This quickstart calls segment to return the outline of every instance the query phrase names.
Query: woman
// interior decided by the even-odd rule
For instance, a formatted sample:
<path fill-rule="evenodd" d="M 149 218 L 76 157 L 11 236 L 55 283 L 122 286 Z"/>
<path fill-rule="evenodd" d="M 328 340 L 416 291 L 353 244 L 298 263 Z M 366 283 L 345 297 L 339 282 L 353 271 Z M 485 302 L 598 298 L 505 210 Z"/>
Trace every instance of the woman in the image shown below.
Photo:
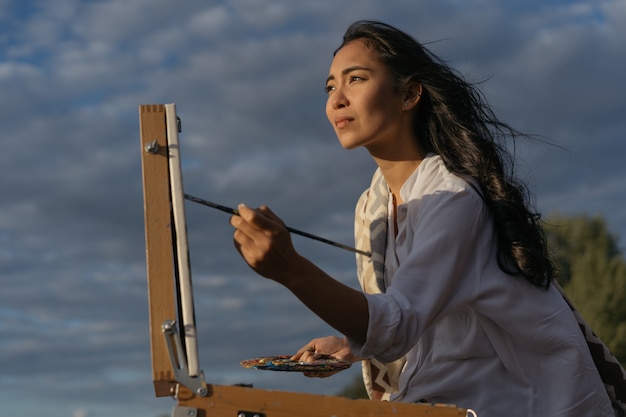
<path fill-rule="evenodd" d="M 326 337 L 310 341 L 293 358 L 309 362 L 324 354 L 353 362 L 364 361 L 364 378 L 371 398 L 410 402 L 448 403 L 475 410 L 479 416 L 614 416 L 610 401 L 573 315 L 558 290 L 550 285 L 553 272 L 536 214 L 527 207 L 525 189 L 507 170 L 509 159 L 499 140 L 517 136 L 517 132 L 497 119 L 477 90 L 408 35 L 380 22 L 361 21 L 351 25 L 333 59 L 327 80 L 327 115 L 344 149 L 364 146 L 378 165 L 372 184 L 357 203 L 355 229 L 358 248 L 372 250 L 372 258 L 356 255 L 362 293 L 339 283 L 296 252 L 282 221 L 267 207 L 252 209 L 239 205 L 239 216 L 232 217 L 235 245 L 247 263 L 260 274 L 287 287 L 300 300 L 345 337 Z"/>

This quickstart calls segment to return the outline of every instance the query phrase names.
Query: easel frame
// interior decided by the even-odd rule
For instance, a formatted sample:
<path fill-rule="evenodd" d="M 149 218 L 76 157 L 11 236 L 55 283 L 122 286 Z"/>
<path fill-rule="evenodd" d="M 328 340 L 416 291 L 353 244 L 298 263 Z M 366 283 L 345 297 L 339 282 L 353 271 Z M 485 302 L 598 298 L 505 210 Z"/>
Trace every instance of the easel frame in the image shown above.
<path fill-rule="evenodd" d="M 187 340 L 187 328 L 182 333 L 176 326 L 176 318 L 194 313 L 191 293 L 181 297 L 180 269 L 189 267 L 177 255 L 187 251 L 186 232 L 178 229 L 185 228 L 184 224 L 176 226 L 174 211 L 181 209 L 182 181 L 172 189 L 171 184 L 181 179 L 180 160 L 172 164 L 172 159 L 179 158 L 177 137 L 178 121 L 174 104 L 151 104 L 139 106 L 144 206 L 151 359 L 154 390 L 157 397 L 173 397 L 177 402 L 172 411 L 172 417 L 331 417 L 366 417 L 383 416 L 406 417 L 465 417 L 468 411 L 452 406 L 354 400 L 338 397 L 265 390 L 246 387 L 207 384 L 201 371 L 188 371 L 198 363 L 197 353 L 193 348 L 193 339 Z"/>

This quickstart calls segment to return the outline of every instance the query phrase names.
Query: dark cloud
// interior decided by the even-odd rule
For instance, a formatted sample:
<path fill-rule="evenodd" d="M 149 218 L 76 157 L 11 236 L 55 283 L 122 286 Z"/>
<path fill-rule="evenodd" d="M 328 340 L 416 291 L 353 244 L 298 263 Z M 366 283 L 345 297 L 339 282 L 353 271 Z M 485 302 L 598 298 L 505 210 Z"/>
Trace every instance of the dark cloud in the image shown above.
<path fill-rule="evenodd" d="M 185 189 L 192 194 L 230 206 L 268 204 L 291 226 L 351 245 L 353 206 L 375 167 L 365 151 L 342 151 L 325 119 L 323 84 L 332 54 L 349 22 L 362 18 L 381 19 L 405 29 L 481 86 L 503 120 L 559 146 L 521 140 L 516 147 L 520 173 L 531 182 L 541 212 L 602 213 L 616 234 L 626 236 L 626 216 L 623 212 L 626 184 L 623 165 L 626 97 L 620 69 L 624 67 L 626 4 L 622 1 L 604 1 L 587 5 L 555 0 L 512 5 L 504 2 L 346 1 L 340 10 L 332 0 L 303 3 L 276 1 L 205 2 L 125 1 L 0 1 L 0 119 L 2 142 L 0 157 L 0 274 L 4 282 L 0 294 L 0 398 L 4 412 L 16 417 L 39 414 L 154 417 L 170 411 L 171 401 L 154 398 L 151 385 L 138 115 L 139 104 L 175 102 L 183 122 L 182 143 Z M 343 375 L 323 380 L 240 369 L 239 361 L 253 356 L 293 352 L 313 337 L 334 332 L 277 285 L 255 276 L 242 262 L 233 248 L 227 214 L 190 204 L 187 210 L 202 366 L 209 380 L 217 384 L 254 383 L 257 387 L 333 394 L 359 373 L 356 367 Z M 347 284 L 356 285 L 353 254 L 296 236 L 294 242 L 301 252 Z"/>

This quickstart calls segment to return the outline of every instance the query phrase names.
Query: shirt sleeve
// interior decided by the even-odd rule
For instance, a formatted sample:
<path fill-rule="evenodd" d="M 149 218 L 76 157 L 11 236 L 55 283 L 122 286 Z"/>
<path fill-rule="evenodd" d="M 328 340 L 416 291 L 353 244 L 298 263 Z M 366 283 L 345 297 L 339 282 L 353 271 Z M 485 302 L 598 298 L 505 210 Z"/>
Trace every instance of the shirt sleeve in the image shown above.
<path fill-rule="evenodd" d="M 479 292 L 482 266 L 487 262 L 493 247 L 493 228 L 482 198 L 470 187 L 457 189 L 438 191 L 408 202 L 405 206 L 407 210 L 407 227 L 412 229 L 408 241 L 398 247 L 399 266 L 384 294 L 367 294 L 369 321 L 366 341 L 362 347 L 351 341 L 352 347 L 360 357 L 374 357 L 386 363 L 395 360 L 406 354 L 417 342 L 421 334 L 431 325 L 454 310 L 472 302 Z"/>

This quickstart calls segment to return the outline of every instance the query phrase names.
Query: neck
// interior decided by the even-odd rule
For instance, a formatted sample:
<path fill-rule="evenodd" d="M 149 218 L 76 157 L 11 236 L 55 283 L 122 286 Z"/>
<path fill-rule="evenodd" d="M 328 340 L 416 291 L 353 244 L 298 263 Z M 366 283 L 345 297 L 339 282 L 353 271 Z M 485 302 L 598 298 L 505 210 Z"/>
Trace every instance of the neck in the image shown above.
<path fill-rule="evenodd" d="M 404 202 L 400 195 L 400 190 L 402 186 L 419 165 L 424 158 L 399 161 L 378 160 L 375 158 L 376 161 L 381 170 L 381 172 L 391 191 L 397 203 L 400 204 Z"/>
<path fill-rule="evenodd" d="M 398 204 L 403 203 L 400 194 L 400 190 L 402 186 L 423 160 L 426 154 L 416 140 L 410 139 L 411 140 L 397 141 L 391 147 L 387 146 L 377 151 L 368 147 L 368 150 L 380 169 Z"/>
<path fill-rule="evenodd" d="M 376 141 L 371 142 L 365 146 L 367 150 L 379 167 L 398 204 L 403 203 L 399 193 L 402 186 L 408 178 L 416 169 L 424 158 L 426 153 L 417 137 L 415 137 L 411 130 L 412 118 L 407 117 L 398 129 L 393 130 L 386 137 Z"/>

